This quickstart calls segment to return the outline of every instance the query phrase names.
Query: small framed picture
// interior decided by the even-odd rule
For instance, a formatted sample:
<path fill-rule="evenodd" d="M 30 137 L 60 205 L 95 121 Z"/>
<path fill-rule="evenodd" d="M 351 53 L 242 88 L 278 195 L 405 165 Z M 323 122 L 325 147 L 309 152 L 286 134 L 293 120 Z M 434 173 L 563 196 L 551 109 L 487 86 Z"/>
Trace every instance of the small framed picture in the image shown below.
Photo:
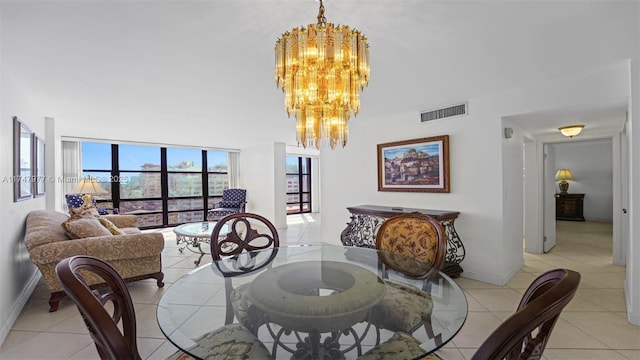
<path fill-rule="evenodd" d="M 45 196 L 45 143 L 43 139 L 38 137 L 34 132 L 32 142 L 34 147 L 33 151 L 34 165 L 34 176 L 32 180 L 33 186 L 33 192 L 35 197 Z"/>
<path fill-rule="evenodd" d="M 449 165 L 449 139 L 448 135 L 437 136 L 393 142 L 377 145 L 378 169 L 378 191 L 415 192 L 441 192 L 446 193 L 450 192 Z"/>
<path fill-rule="evenodd" d="M 26 200 L 33 197 L 32 179 L 33 173 L 33 139 L 31 130 L 15 116 L 14 119 L 14 170 L 14 202 Z"/>

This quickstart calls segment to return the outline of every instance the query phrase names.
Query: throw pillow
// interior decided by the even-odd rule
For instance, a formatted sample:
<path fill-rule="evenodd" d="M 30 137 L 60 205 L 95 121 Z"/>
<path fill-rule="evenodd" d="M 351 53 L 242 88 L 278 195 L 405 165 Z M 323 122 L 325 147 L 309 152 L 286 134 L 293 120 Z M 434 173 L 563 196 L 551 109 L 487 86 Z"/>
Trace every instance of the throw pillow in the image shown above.
<path fill-rule="evenodd" d="M 99 214 L 96 208 L 92 207 L 88 208 L 79 207 L 77 208 L 73 208 L 69 209 L 69 212 L 71 219 L 86 218 L 94 218 L 99 216 Z"/>
<path fill-rule="evenodd" d="M 95 208 L 94 203 L 94 201 L 91 194 L 83 194 L 82 197 L 83 202 L 81 206 L 83 208 Z"/>
<path fill-rule="evenodd" d="M 117 227 L 114 223 L 104 217 L 100 216 L 99 215 L 98 219 L 101 224 L 107 229 L 109 230 L 111 234 L 116 235 L 123 235 L 126 233 L 125 232 Z"/>
<path fill-rule="evenodd" d="M 83 238 L 101 236 L 112 236 L 112 233 L 104 226 L 100 222 L 97 218 L 93 217 L 87 217 L 83 218 L 70 219 L 64 222 L 62 225 L 65 230 L 77 238 Z"/>

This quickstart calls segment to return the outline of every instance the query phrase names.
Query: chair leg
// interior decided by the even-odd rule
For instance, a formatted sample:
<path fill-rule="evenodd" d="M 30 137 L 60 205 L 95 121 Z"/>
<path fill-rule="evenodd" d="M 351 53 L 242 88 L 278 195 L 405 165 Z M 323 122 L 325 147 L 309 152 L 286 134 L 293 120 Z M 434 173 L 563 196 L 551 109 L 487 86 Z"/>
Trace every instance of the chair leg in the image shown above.
<path fill-rule="evenodd" d="M 225 284 L 226 310 L 225 325 L 227 325 L 233 323 L 234 316 L 233 307 L 230 296 L 233 289 L 232 285 L 231 280 L 230 278 L 225 278 Z"/>
<path fill-rule="evenodd" d="M 59 306 L 59 302 L 64 298 L 66 297 L 66 294 L 62 291 L 58 292 L 51 293 L 50 298 L 48 302 L 50 306 L 49 312 L 53 312 L 57 311 Z"/>
<path fill-rule="evenodd" d="M 159 272 L 154 274 L 153 274 L 152 278 L 156 279 L 157 285 L 160 288 L 164 287 L 164 281 L 163 283 L 164 274 L 163 272 Z"/>
<path fill-rule="evenodd" d="M 430 314 L 428 318 L 424 323 L 425 330 L 430 339 L 434 339 L 435 343 L 435 344 L 439 346 L 443 344 L 442 338 L 442 334 L 435 335 L 435 333 L 432 326 L 431 316 Z"/>

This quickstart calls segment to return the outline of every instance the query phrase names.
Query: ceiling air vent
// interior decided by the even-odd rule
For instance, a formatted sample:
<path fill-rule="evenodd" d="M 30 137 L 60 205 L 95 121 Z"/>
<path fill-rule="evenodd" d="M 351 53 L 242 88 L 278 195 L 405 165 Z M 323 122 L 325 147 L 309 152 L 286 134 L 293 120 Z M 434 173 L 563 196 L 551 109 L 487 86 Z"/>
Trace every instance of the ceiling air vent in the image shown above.
<path fill-rule="evenodd" d="M 425 122 L 439 119 L 452 117 L 464 115 L 467 115 L 468 111 L 468 103 L 464 102 L 459 104 L 453 105 L 443 108 L 421 112 L 421 122 Z"/>

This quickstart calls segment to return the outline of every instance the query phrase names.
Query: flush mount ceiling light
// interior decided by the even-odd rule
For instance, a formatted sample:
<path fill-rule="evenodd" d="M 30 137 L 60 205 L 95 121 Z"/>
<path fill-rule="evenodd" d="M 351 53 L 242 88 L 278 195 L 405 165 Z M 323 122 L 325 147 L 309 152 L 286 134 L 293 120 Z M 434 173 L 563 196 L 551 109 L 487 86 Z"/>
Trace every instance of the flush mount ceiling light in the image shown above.
<path fill-rule="evenodd" d="M 317 24 L 310 24 L 306 27 L 295 28 L 284 33 L 277 41 L 275 47 L 275 78 L 277 86 L 283 89 L 285 106 L 288 116 L 294 115 L 296 119 L 296 139 L 303 147 L 314 146 L 319 149 L 322 142 L 328 143 L 333 150 L 337 144 L 345 146 L 347 142 L 349 117 L 358 113 L 360 106 L 360 93 L 368 83 L 370 73 L 369 60 L 369 46 L 365 37 L 360 32 L 345 25 L 335 25 L 326 21 L 322 0 L 320 0 Z"/>
<path fill-rule="evenodd" d="M 558 129 L 563 135 L 571 138 L 578 135 L 582 130 L 584 127 L 584 125 L 568 125 L 570 126 L 566 126 L 558 128 Z"/>

